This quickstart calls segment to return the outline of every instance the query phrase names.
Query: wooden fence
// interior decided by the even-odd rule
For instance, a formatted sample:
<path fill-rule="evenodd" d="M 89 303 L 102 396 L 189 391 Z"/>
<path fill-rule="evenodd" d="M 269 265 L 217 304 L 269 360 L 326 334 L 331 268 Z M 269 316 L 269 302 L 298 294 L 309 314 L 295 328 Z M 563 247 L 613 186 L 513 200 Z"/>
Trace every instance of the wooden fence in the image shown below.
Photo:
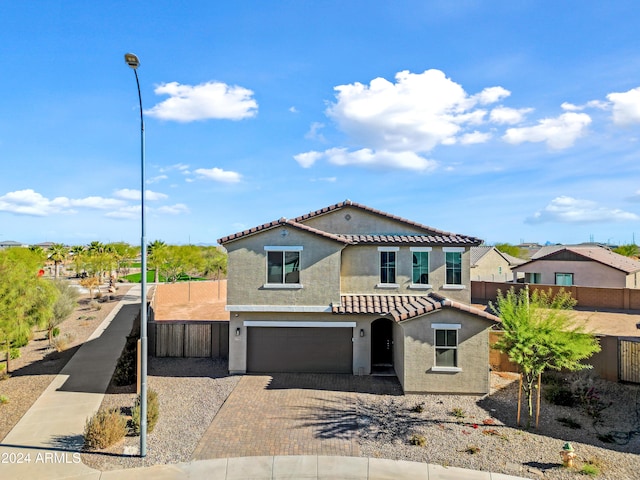
<path fill-rule="evenodd" d="M 603 335 L 598 338 L 602 350 L 595 354 L 585 362 L 592 365 L 594 373 L 601 378 L 610 381 L 617 381 L 635 383 L 640 383 L 640 337 L 620 337 Z M 518 366 L 510 361 L 507 355 L 491 348 L 490 353 L 490 366 L 493 371 L 518 372 Z M 504 332 L 501 331 L 490 331 L 490 345 L 495 344 Z"/>
<path fill-rule="evenodd" d="M 157 322 L 151 321 L 148 325 L 149 347 L 149 354 L 158 357 L 218 357 L 227 358 L 229 349 L 229 326 L 227 321 L 163 321 Z"/>

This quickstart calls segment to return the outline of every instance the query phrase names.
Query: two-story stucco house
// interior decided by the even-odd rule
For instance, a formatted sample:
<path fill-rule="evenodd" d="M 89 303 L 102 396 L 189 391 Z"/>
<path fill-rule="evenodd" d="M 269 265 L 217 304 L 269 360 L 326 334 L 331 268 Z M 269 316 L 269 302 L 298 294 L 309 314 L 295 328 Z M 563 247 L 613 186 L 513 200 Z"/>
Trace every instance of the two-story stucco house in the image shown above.
<path fill-rule="evenodd" d="M 260 372 L 319 372 L 361 375 L 395 373 L 406 392 L 487 393 L 489 389 L 489 352 L 488 329 L 500 319 L 470 306 L 470 247 L 481 244 L 480 240 L 473 237 L 445 232 L 364 206 L 348 200 L 289 220 L 283 218 L 218 240 L 228 250 L 228 286 L 227 309 L 230 313 L 229 369 L 231 373 Z"/>

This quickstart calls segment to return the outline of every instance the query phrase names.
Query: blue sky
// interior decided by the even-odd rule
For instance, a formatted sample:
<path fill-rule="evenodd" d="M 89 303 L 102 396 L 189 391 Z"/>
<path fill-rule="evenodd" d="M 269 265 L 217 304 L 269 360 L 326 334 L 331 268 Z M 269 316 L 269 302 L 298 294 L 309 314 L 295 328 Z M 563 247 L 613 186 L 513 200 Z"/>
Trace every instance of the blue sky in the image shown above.
<path fill-rule="evenodd" d="M 214 244 L 217 238 L 282 217 L 294 217 L 347 199 L 444 230 L 480 237 L 487 242 L 631 242 L 640 231 L 640 37 L 637 33 L 637 2 L 627 1 L 316 1 L 66 2 L 61 1 L 0 2 L 0 161 L 0 241 L 86 243 L 95 240 L 140 243 L 140 146 L 138 101 L 134 73 L 124 64 L 124 52 L 137 53 L 146 127 L 147 239 L 179 244 Z"/>

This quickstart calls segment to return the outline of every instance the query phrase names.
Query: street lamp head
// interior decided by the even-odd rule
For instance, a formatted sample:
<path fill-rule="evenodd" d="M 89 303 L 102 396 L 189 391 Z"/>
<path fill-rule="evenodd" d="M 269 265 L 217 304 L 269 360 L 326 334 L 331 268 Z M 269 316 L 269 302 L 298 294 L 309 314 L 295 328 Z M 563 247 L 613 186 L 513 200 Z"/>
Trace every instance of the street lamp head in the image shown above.
<path fill-rule="evenodd" d="M 125 58 L 125 62 L 134 70 L 138 68 L 140 64 L 138 57 L 134 54 L 130 53 L 126 53 L 124 56 Z"/>

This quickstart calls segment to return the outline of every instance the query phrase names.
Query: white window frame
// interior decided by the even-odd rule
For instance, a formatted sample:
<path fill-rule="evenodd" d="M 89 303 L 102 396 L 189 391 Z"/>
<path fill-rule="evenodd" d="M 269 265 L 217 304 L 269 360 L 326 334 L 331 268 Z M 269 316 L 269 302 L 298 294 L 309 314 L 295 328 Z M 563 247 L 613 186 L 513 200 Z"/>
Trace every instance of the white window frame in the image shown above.
<path fill-rule="evenodd" d="M 304 287 L 301 283 L 273 283 L 268 281 L 269 274 L 268 269 L 268 252 L 283 252 L 283 275 L 284 273 L 284 252 L 302 252 L 304 248 L 301 246 L 264 246 L 264 251 L 266 252 L 265 259 L 265 282 L 262 288 L 269 289 L 299 289 Z M 302 269 L 301 267 L 302 255 L 299 255 L 300 266 L 298 272 L 300 276 Z"/>
<path fill-rule="evenodd" d="M 439 372 L 460 372 L 463 370 L 459 366 L 460 362 L 459 353 L 459 331 L 461 328 L 461 324 L 432 323 L 431 327 L 433 330 L 433 335 L 434 357 L 432 371 Z M 436 343 L 436 332 L 439 330 L 452 330 L 456 331 L 456 343 L 455 347 L 446 346 L 441 348 L 455 349 L 456 353 L 456 366 L 436 366 L 437 355 L 436 355 L 438 347 Z"/>
<path fill-rule="evenodd" d="M 412 267 L 411 275 L 411 283 L 408 288 L 415 289 L 431 289 L 432 287 L 430 280 L 431 280 L 431 257 L 432 247 L 410 247 L 411 256 L 411 269 Z M 428 258 L 427 269 L 427 273 L 429 276 L 429 284 L 419 284 L 413 283 L 413 252 L 425 252 L 429 253 Z"/>
<path fill-rule="evenodd" d="M 465 247 L 443 247 L 443 252 L 445 255 L 445 282 L 442 288 L 444 289 L 457 290 L 462 290 L 466 288 L 463 282 L 462 257 L 465 251 Z M 461 283 L 459 284 L 450 284 L 446 283 L 447 276 L 446 257 L 447 252 L 456 253 L 460 253 L 460 259 L 461 263 L 460 265 L 461 271 L 460 269 Z"/>
<path fill-rule="evenodd" d="M 395 275 L 396 281 L 398 277 L 399 263 L 399 247 L 378 247 L 378 272 L 377 272 L 379 279 L 381 276 L 381 270 L 382 266 L 381 261 L 381 252 L 395 252 Z M 384 283 L 380 282 L 375 286 L 378 288 L 399 288 L 399 284 L 397 282 L 393 283 Z"/>

